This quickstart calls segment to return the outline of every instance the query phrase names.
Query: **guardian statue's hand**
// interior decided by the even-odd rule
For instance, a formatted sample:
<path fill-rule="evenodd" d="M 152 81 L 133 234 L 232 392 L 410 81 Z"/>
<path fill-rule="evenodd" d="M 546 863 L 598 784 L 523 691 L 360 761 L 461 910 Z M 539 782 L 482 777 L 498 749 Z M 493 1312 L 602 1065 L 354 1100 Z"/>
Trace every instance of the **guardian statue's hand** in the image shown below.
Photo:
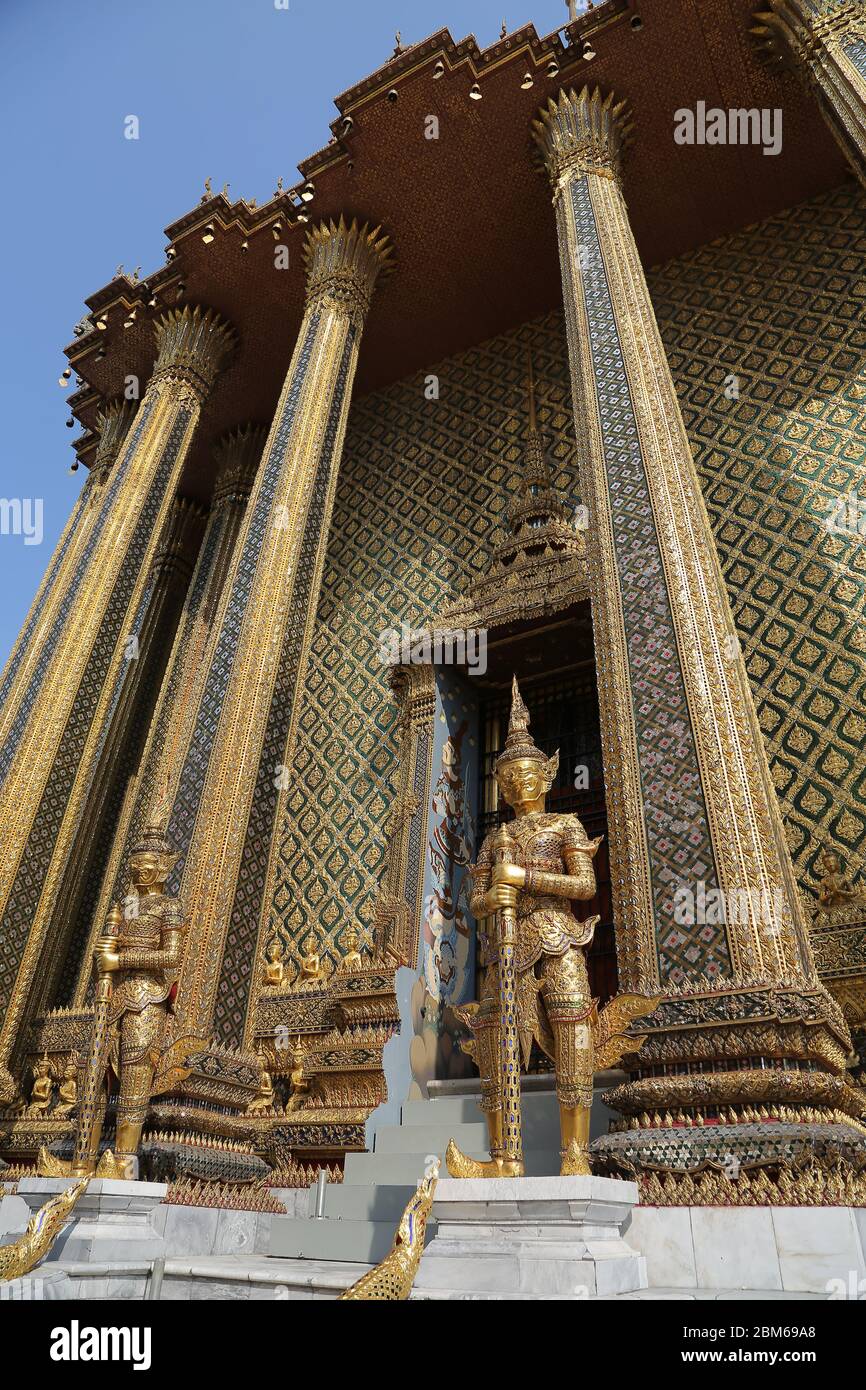
<path fill-rule="evenodd" d="M 492 875 L 493 885 L 506 885 L 519 890 L 525 886 L 526 873 L 525 869 L 515 864 L 504 862 L 496 862 L 493 866 Z"/>
<path fill-rule="evenodd" d="M 518 891 L 516 887 L 503 882 L 494 882 L 487 894 L 487 898 L 492 910 L 502 909 L 516 909 L 517 903 Z"/>

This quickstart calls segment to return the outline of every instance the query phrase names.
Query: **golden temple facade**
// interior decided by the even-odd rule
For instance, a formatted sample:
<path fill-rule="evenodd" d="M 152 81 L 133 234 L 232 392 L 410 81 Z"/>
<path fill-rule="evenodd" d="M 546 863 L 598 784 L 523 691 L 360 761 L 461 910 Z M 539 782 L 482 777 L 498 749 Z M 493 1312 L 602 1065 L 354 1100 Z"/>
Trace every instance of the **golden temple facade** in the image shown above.
<path fill-rule="evenodd" d="M 545 755 L 561 752 L 551 805 L 601 839 L 588 979 L 599 1002 L 629 991 L 657 1000 L 605 1095 L 617 1117 L 592 1149 L 596 1169 L 687 1181 L 729 1158 L 778 1185 L 808 1155 L 859 1176 L 866 1165 L 866 559 L 866 20 L 855 0 L 730 0 L 703 8 L 681 0 L 605 0 L 546 37 L 527 24 L 484 50 L 441 30 L 338 97 L 330 142 L 264 205 L 211 192 L 167 229 L 166 264 L 142 279 L 120 276 L 91 296 L 68 352 L 86 481 L 2 677 L 0 776 L 0 1153 L 12 1165 L 73 1158 L 102 996 L 93 956 L 116 972 L 104 927 L 146 848 L 167 861 L 156 894 L 182 942 L 136 944 L 136 969 L 168 972 L 137 1010 L 160 1008 L 158 1044 L 134 1101 L 110 1088 L 102 1144 L 141 1112 L 129 1153 L 151 1177 L 232 1184 L 302 1177 L 366 1148 L 383 1108 L 474 1073 L 460 1012 L 477 994 L 477 925 L 470 908 L 471 870 L 483 840 L 507 815 L 494 781 L 516 673 Z M 125 1034 L 108 1066 L 123 1077 Z"/>

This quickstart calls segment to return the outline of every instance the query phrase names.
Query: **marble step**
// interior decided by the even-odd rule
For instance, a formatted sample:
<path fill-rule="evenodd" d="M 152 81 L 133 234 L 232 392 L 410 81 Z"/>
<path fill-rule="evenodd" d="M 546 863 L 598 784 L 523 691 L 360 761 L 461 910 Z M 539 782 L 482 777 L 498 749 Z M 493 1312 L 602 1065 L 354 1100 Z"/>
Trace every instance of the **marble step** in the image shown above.
<path fill-rule="evenodd" d="M 401 1108 L 401 1126 L 406 1127 L 422 1124 L 439 1123 L 452 1124 L 473 1123 L 483 1119 L 483 1113 L 480 1108 L 480 1093 L 470 1094 L 448 1098 L 407 1101 Z M 526 1116 L 557 1115 L 556 1096 L 552 1092 L 531 1093 L 522 1095 L 522 1113 Z"/>
<path fill-rule="evenodd" d="M 448 1127 L 485 1121 L 479 1106 L 480 1095 L 476 1089 L 473 1093 L 407 1102 L 402 1106 L 400 1129 L 412 1130 L 420 1126 L 442 1125 Z M 552 1089 L 523 1091 L 521 1106 L 524 1149 L 559 1148 L 559 1112 L 555 1093 Z M 608 1133 L 610 1120 L 615 1114 L 602 1100 L 602 1091 L 606 1088 L 597 1087 L 594 1093 L 590 1135 L 591 1140 Z M 455 1134 L 456 1142 L 461 1143 Z"/>
<path fill-rule="evenodd" d="M 481 1149 L 487 1149 L 486 1120 L 475 1099 L 470 1096 L 453 1099 L 409 1102 L 402 1107 L 399 1131 L 410 1137 L 423 1127 L 428 1133 L 437 1130 L 447 1131 L 445 1142 L 452 1137 L 464 1151 L 469 1151 L 459 1136 L 462 1127 L 481 1125 L 482 1129 Z M 555 1096 L 551 1094 L 531 1094 L 523 1097 L 521 1108 L 523 1141 L 525 1148 L 553 1148 L 559 1145 L 559 1112 Z M 606 1116 L 599 1113 L 597 1119 L 599 1133 L 608 1131 Z M 381 1136 L 387 1130 L 382 1130 L 377 1137 L 377 1147 Z"/>
<path fill-rule="evenodd" d="M 392 1223 L 392 1233 L 416 1189 L 416 1184 L 341 1184 L 327 1184 L 325 1191 L 324 1217 L 329 1220 L 388 1222 Z"/>
<path fill-rule="evenodd" d="M 417 1152 L 395 1153 L 378 1152 L 363 1154 L 349 1154 L 346 1160 L 344 1184 L 349 1186 L 366 1183 L 373 1184 L 408 1184 L 414 1186 L 423 1174 L 426 1159 L 432 1151 L 428 1148 L 421 1148 Z M 525 1150 L 524 1157 L 527 1176 L 545 1176 L 559 1172 L 559 1148 L 547 1150 Z M 482 1159 L 488 1157 L 483 1144 L 473 1151 L 469 1150 L 469 1156 Z M 444 1144 L 439 1155 L 444 1162 Z"/>
<path fill-rule="evenodd" d="M 487 1148 L 488 1138 L 487 1126 L 483 1119 L 470 1123 L 437 1123 L 434 1115 L 432 1123 L 402 1127 L 386 1127 L 379 1131 L 375 1139 L 374 1154 L 416 1152 L 424 1148 L 428 1154 L 437 1154 L 442 1160 L 450 1138 L 465 1152 L 482 1152 Z"/>
<path fill-rule="evenodd" d="M 383 1260 L 391 1249 L 394 1239 L 397 1219 L 378 1221 L 334 1219 L 303 1219 L 275 1216 L 272 1221 L 268 1255 L 280 1258 L 335 1261 L 374 1265 Z M 428 1229 L 427 1240 L 431 1239 L 435 1233 L 435 1222 Z"/>

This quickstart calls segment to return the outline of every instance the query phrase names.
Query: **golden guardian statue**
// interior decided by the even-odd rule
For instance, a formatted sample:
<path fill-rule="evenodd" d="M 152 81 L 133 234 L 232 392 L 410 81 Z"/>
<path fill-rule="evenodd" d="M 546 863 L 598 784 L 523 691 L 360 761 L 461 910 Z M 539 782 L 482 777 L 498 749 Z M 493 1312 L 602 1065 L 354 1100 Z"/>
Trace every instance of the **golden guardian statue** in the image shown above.
<path fill-rule="evenodd" d="M 179 901 L 166 892 L 166 882 L 177 860 L 162 824 L 148 824 L 130 854 L 131 889 L 123 913 L 116 903 L 111 909 L 93 955 L 97 979 L 93 1026 L 87 1063 L 77 1097 L 79 1113 L 72 1172 L 81 1176 L 95 1172 L 111 1072 L 118 1080 L 116 1146 L 110 1175 L 131 1178 L 137 1174 L 137 1153 L 147 1109 L 156 1087 L 155 1077 L 164 1073 L 171 1054 L 164 1051 L 164 1030 L 180 966 L 185 921 Z"/>
<path fill-rule="evenodd" d="M 529 732 L 529 715 L 514 678 L 508 737 L 494 768 L 501 795 L 514 810 L 515 820 L 486 836 L 473 872 L 472 911 L 479 923 L 483 971 L 479 1002 L 461 1011 L 475 1036 L 470 1047 L 481 1073 L 481 1105 L 488 1123 L 490 1160 L 480 1162 L 464 1155 L 452 1141 L 445 1158 L 450 1176 L 462 1178 L 523 1175 L 520 1129 L 520 1062 L 527 1066 L 534 1039 L 553 1062 L 560 1115 L 562 1176 L 591 1174 L 588 1149 L 596 1044 L 603 1043 L 604 1066 L 627 1050 L 637 1050 L 642 1039 L 619 1034 L 619 1025 L 653 1008 L 656 1001 L 622 994 L 599 1017 L 590 990 L 585 955 L 600 917 L 577 920 L 569 903 L 591 899 L 597 891 L 593 859 L 601 839 L 589 839 L 577 815 L 545 812 L 546 797 L 558 769 L 558 753 L 549 758 L 536 746 Z"/>

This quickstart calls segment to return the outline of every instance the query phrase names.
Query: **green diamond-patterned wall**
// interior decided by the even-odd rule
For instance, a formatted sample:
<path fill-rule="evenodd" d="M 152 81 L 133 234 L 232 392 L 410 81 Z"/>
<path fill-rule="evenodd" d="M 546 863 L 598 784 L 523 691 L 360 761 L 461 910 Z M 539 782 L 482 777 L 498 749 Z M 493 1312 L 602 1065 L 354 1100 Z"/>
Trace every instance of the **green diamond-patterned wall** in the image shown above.
<path fill-rule="evenodd" d="M 853 184 L 670 264 L 649 280 L 723 566 L 800 883 L 808 890 L 819 849 L 825 844 L 837 849 L 853 874 L 866 864 L 866 663 L 866 198 Z M 861 534 L 828 527 L 842 498 L 861 498 Z M 729 377 L 739 377 L 739 400 L 725 396 L 734 386 Z"/>
<path fill-rule="evenodd" d="M 821 844 L 835 846 L 853 873 L 864 866 L 866 694 L 866 537 L 833 534 L 823 523 L 840 495 L 857 489 L 866 504 L 866 205 L 853 184 L 701 250 L 650 275 L 650 284 L 724 569 L 800 881 L 806 887 Z M 384 864 L 385 832 L 397 755 L 394 703 L 378 657 L 376 635 L 392 625 L 418 623 L 485 569 L 493 517 L 501 518 L 516 481 L 524 423 L 525 349 L 531 346 L 543 397 L 542 421 L 559 487 L 576 503 L 579 497 L 564 325 L 560 314 L 552 314 L 436 366 L 440 399 L 426 399 L 423 373 L 355 403 L 351 414 L 311 662 L 300 720 L 296 784 L 281 831 L 274 911 L 297 963 L 299 941 L 312 925 L 321 932 L 324 955 L 336 959 L 335 940 L 348 919 L 367 929 Z M 724 396 L 730 373 L 740 376 L 739 400 Z"/>
<path fill-rule="evenodd" d="M 378 634 L 403 622 L 418 625 L 486 568 L 493 527 L 517 486 L 526 416 L 526 350 L 531 347 L 540 394 L 540 416 L 557 485 L 577 505 L 577 463 L 571 418 L 568 366 L 559 316 L 552 314 L 430 369 L 438 378 L 438 400 L 428 374 L 420 374 L 354 404 L 344 451 L 316 631 L 299 724 L 295 777 L 281 834 L 274 918 L 285 928 L 289 960 L 298 964 L 298 943 L 312 925 L 321 933 L 322 952 L 332 963 L 340 959 L 338 934 L 350 919 L 369 931 L 385 854 L 385 822 L 393 797 L 397 755 L 394 701 L 379 654 Z"/>

